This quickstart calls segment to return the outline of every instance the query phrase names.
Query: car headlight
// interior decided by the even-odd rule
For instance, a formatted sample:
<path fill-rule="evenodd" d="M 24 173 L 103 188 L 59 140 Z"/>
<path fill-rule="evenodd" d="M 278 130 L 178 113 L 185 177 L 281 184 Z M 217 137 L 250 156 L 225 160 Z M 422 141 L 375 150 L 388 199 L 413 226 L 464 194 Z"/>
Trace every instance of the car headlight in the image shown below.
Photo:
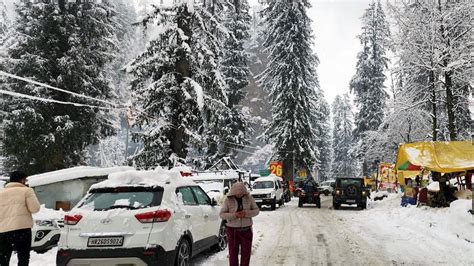
<path fill-rule="evenodd" d="M 41 240 L 42 239 L 50 232 L 52 231 L 50 230 L 40 230 L 35 233 L 35 237 L 34 241 L 36 242 Z"/>
<path fill-rule="evenodd" d="M 273 197 L 272 193 L 270 193 L 265 196 L 268 198 L 272 198 Z"/>
<path fill-rule="evenodd" d="M 35 224 L 38 226 L 49 226 L 56 227 L 56 225 L 53 220 L 35 220 Z"/>

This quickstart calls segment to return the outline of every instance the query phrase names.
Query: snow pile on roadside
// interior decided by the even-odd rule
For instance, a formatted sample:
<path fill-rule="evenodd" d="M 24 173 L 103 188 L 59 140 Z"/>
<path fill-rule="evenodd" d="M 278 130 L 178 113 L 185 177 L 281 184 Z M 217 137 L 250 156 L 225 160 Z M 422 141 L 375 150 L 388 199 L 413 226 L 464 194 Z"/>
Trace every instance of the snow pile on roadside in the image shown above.
<path fill-rule="evenodd" d="M 385 252 L 393 259 L 398 261 L 407 259 L 413 264 L 425 264 L 430 261 L 436 264 L 474 264 L 474 259 L 466 255 L 465 251 L 474 249 L 474 221 L 472 216 L 468 211 L 472 206 L 472 200 L 455 200 L 449 208 L 432 208 L 427 206 L 419 207 L 412 205 L 401 207 L 401 194 L 391 194 L 382 201 L 370 201 L 368 210 L 357 212 L 337 212 L 338 216 L 343 217 L 349 227 L 360 234 L 363 238 L 372 243 Z M 416 246 L 417 249 L 406 251 L 406 245 Z"/>

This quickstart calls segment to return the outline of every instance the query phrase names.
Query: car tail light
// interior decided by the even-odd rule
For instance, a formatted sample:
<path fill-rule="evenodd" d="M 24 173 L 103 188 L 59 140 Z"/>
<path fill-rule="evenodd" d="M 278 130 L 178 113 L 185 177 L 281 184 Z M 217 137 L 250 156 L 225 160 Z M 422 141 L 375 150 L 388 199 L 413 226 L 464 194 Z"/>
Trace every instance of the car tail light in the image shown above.
<path fill-rule="evenodd" d="M 188 172 L 180 171 L 181 176 L 185 177 L 190 176 L 194 175 L 190 172 Z"/>
<path fill-rule="evenodd" d="M 336 195 L 340 195 L 341 193 L 341 191 L 340 190 L 336 190 Z"/>
<path fill-rule="evenodd" d="M 83 216 L 78 214 L 74 215 L 65 215 L 64 219 L 64 223 L 67 225 L 75 225 L 81 220 Z"/>
<path fill-rule="evenodd" d="M 59 249 L 57 253 L 57 256 L 62 257 L 64 257 L 69 256 L 69 252 L 68 251 L 63 249 Z"/>
<path fill-rule="evenodd" d="M 156 254 L 157 250 L 156 248 L 149 248 L 145 250 L 144 249 L 143 255 L 146 256 L 154 256 Z"/>
<path fill-rule="evenodd" d="M 158 211 L 142 213 L 138 214 L 135 215 L 136 219 L 142 223 L 164 222 L 168 221 L 171 217 L 171 212 L 168 210 L 158 210 Z"/>

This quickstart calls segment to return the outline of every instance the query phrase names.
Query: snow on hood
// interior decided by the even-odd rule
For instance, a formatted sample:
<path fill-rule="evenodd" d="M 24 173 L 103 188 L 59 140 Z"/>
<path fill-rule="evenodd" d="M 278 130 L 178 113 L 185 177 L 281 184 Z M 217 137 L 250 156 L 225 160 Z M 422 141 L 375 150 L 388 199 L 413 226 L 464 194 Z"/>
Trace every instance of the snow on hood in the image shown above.
<path fill-rule="evenodd" d="M 240 182 L 237 182 L 232 185 L 228 194 L 228 196 L 234 196 L 238 194 L 242 194 L 244 195 L 248 194 L 247 188 L 246 187 L 244 183 Z"/>
<path fill-rule="evenodd" d="M 40 208 L 39 212 L 36 213 L 32 215 L 34 220 L 61 220 L 64 216 L 65 212 L 61 209 L 62 210 L 55 210 L 47 208 L 46 208 L 44 204 L 42 204 Z"/>

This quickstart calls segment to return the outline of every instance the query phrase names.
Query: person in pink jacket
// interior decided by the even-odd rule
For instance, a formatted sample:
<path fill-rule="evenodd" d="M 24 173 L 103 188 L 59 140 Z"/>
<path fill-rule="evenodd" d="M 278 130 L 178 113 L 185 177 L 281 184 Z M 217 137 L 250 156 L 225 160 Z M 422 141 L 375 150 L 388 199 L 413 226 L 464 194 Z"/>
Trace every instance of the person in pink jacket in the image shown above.
<path fill-rule="evenodd" d="M 252 225 L 252 218 L 259 214 L 259 209 L 253 197 L 248 192 L 245 184 L 241 182 L 233 184 L 222 206 L 220 213 L 220 217 L 226 221 L 227 231 L 226 230 L 228 245 L 230 266 L 239 266 L 238 258 L 239 250 L 240 248 L 241 258 L 240 265 L 245 266 L 249 265 L 250 260 L 253 236 Z"/>
<path fill-rule="evenodd" d="M 25 185 L 26 181 L 27 175 L 18 171 L 16 171 L 10 174 L 10 182 L 6 185 L 4 189 L 0 190 L 0 266 L 9 265 L 10 258 L 14 247 L 17 252 L 19 266 L 27 266 L 29 262 L 32 236 L 31 229 L 33 225 L 32 213 L 37 213 L 41 207 L 33 190 Z"/>

